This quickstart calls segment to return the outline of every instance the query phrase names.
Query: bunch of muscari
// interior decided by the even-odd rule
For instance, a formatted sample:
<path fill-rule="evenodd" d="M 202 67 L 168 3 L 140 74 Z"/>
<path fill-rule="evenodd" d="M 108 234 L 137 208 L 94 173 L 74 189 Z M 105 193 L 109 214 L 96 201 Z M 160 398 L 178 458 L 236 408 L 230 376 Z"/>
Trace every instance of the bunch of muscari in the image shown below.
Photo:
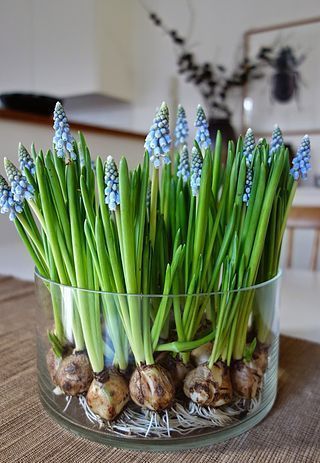
<path fill-rule="evenodd" d="M 256 144 L 253 132 L 249 129 L 244 139 L 240 137 L 236 146 L 230 141 L 226 165 L 222 167 L 222 144 L 219 132 L 213 147 L 205 114 L 201 106 L 197 108 L 195 125 L 196 133 L 193 145 L 188 147 L 188 125 L 184 109 L 179 105 L 175 135 L 175 150 L 171 150 L 168 107 L 164 102 L 157 112 L 145 141 L 145 156 L 141 166 L 129 172 L 126 159 L 122 158 L 118 167 L 110 155 L 105 162 L 98 158 L 93 172 L 90 153 L 83 136 L 76 142 L 71 134 L 67 118 L 61 104 L 57 103 L 54 115 L 54 149 L 45 155 L 32 148 L 31 155 L 21 144 L 19 148 L 20 171 L 9 160 L 4 161 L 8 182 L 0 176 L 0 212 L 9 214 L 42 275 L 63 284 L 94 290 L 99 289 L 109 293 L 134 294 L 155 292 L 163 296 L 155 307 L 150 305 L 148 314 L 130 298 L 127 303 L 114 304 L 115 313 L 110 317 L 109 308 L 103 311 L 105 322 L 114 328 L 123 325 L 112 341 L 114 365 L 124 370 L 128 362 L 124 338 L 128 341 L 137 365 L 154 365 L 156 351 L 172 349 L 187 361 L 192 346 L 201 344 L 197 336 L 204 317 L 201 304 L 197 302 L 186 307 L 180 302 L 179 311 L 170 316 L 172 309 L 166 294 L 207 293 L 222 288 L 231 290 L 269 278 L 276 274 L 285 224 L 298 180 L 305 177 L 310 167 L 310 140 L 305 136 L 288 173 L 288 156 L 280 130 L 274 131 L 270 147 L 265 140 Z M 93 326 L 100 326 L 101 314 L 89 309 L 89 301 L 78 303 L 79 318 L 75 317 L 73 332 L 77 350 L 86 347 L 93 372 L 98 373 L 105 369 L 104 339 Z M 210 360 L 211 364 L 221 359 L 229 365 L 232 359 L 242 359 L 246 348 L 247 325 L 238 327 L 236 319 L 220 329 Z M 61 355 L 65 341 L 65 333 L 59 314 L 55 311 L 55 330 L 49 337 L 57 355 Z M 276 218 L 280 232 L 268 249 L 265 241 L 276 201 L 283 201 Z M 233 254 L 233 278 L 224 274 L 230 267 L 230 250 Z M 168 338 L 176 335 L 176 343 L 160 341 L 166 331 Z M 224 307 L 218 308 L 216 320 L 223 319 Z M 204 339 L 212 339 L 216 330 L 212 319 L 212 330 Z M 263 175 L 265 186 L 260 191 L 256 188 Z M 258 223 L 252 223 L 253 209 L 260 218 Z M 273 267 L 259 264 L 263 262 L 273 261 Z M 162 166 L 162 182 L 156 180 Z M 253 308 L 245 309 L 248 319 Z M 271 253 L 276 253 L 276 259 L 271 259 Z M 245 273 L 247 281 L 240 279 Z"/>

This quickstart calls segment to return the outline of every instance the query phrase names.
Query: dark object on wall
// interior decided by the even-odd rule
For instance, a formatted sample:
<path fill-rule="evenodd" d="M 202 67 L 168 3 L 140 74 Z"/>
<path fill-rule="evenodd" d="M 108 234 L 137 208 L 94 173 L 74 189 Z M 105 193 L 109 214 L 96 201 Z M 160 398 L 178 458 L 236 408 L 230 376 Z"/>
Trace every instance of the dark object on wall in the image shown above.
<path fill-rule="evenodd" d="M 53 113 L 56 101 L 58 100 L 62 102 L 62 100 L 56 97 L 52 97 L 43 95 L 38 95 L 22 93 L 7 93 L 0 96 L 2 105 L 6 108 L 18 111 L 27 112 L 40 115 L 50 115 Z"/>
<path fill-rule="evenodd" d="M 190 82 L 197 86 L 203 98 L 209 117 L 218 120 L 229 120 L 229 126 L 232 113 L 227 103 L 227 98 L 231 89 L 236 88 L 240 88 L 247 84 L 251 79 L 259 79 L 264 76 L 259 69 L 266 63 L 261 61 L 258 54 L 256 59 L 243 58 L 235 68 L 233 72 L 228 73 L 226 67 L 220 64 L 212 64 L 207 62 L 201 63 L 197 62 L 195 55 L 188 49 L 187 39 L 181 36 L 178 31 L 167 28 L 160 17 L 155 12 L 148 12 L 150 18 L 154 25 L 162 29 L 170 38 L 175 46 L 177 53 L 177 64 L 179 74 L 184 74 L 186 82 Z"/>
<path fill-rule="evenodd" d="M 292 47 L 288 46 L 279 49 L 275 56 L 272 56 L 272 48 L 263 48 L 260 53 L 260 58 L 272 67 L 276 71 L 272 77 L 272 95 L 273 99 L 280 103 L 286 103 L 292 100 L 292 98 L 297 97 L 298 95 L 301 78 L 300 74 L 298 70 L 299 67 L 305 59 L 305 55 L 301 55 L 298 59 Z"/>

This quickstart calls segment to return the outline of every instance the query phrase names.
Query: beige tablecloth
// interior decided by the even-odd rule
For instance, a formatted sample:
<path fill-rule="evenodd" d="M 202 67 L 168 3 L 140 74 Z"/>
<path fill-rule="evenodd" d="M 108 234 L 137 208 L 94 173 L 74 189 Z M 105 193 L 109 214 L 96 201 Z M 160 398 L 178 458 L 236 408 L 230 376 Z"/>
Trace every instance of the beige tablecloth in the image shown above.
<path fill-rule="evenodd" d="M 283 462 L 306 463 L 320 462 L 320 345 L 285 337 L 281 338 L 281 371 L 278 398 L 272 411 L 262 423 L 243 435 L 218 445 L 201 449 L 174 453 L 134 452 L 110 448 L 78 437 L 62 428 L 47 415 L 39 401 L 37 393 L 35 358 L 34 313 L 35 300 L 32 284 L 9 278 L 1 278 L 0 283 L 0 462 L 64 462 L 100 462 L 130 463 L 137 462 L 146 463 L 157 462 L 165 463 L 178 462 L 269 463 Z"/>

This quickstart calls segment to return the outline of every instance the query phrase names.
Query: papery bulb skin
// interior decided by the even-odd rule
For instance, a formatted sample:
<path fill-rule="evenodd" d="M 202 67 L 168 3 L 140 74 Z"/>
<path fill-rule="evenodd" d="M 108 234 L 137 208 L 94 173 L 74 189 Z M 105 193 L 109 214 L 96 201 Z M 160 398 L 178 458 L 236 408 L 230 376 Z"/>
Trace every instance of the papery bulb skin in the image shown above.
<path fill-rule="evenodd" d="M 121 412 L 130 399 L 128 384 L 124 376 L 114 369 L 109 369 L 96 376 L 95 377 L 92 382 L 87 393 L 86 399 L 88 404 L 92 411 L 106 421 L 113 421 Z"/>
<path fill-rule="evenodd" d="M 62 391 L 67 395 L 74 396 L 87 392 L 94 376 L 92 370 L 87 354 L 83 351 L 79 352 L 75 352 L 64 357 L 60 364 L 57 374 L 57 382 Z"/>
<path fill-rule="evenodd" d="M 197 348 L 196 348 L 191 351 L 191 356 L 190 356 L 192 363 L 196 366 L 198 366 L 204 364 L 208 362 L 211 354 L 212 353 L 213 345 L 211 342 L 202 345 Z"/>
<path fill-rule="evenodd" d="M 262 386 L 263 372 L 257 365 L 253 360 L 249 362 L 245 362 L 241 360 L 238 360 L 233 363 L 231 370 L 231 377 L 233 389 L 236 394 L 242 398 L 249 400 L 256 398 Z"/>
<path fill-rule="evenodd" d="M 258 343 L 258 344 L 253 354 L 253 360 L 257 368 L 261 370 L 263 374 L 265 373 L 268 366 L 268 362 L 269 346 L 266 344 Z"/>
<path fill-rule="evenodd" d="M 185 379 L 183 388 L 185 395 L 195 403 L 201 406 L 206 406 L 219 407 L 227 404 L 232 401 L 233 393 L 229 369 L 224 362 L 219 361 L 210 368 L 205 364 L 200 365 L 187 374 Z"/>
<path fill-rule="evenodd" d="M 49 374 L 52 381 L 54 385 L 58 386 L 58 371 L 61 364 L 63 358 L 69 356 L 72 352 L 72 348 L 69 344 L 63 347 L 63 352 L 61 357 L 57 356 L 52 348 L 50 348 L 46 356 L 46 361 Z"/>
<path fill-rule="evenodd" d="M 168 372 L 160 365 L 144 365 L 136 368 L 131 377 L 129 387 L 131 398 L 134 402 L 142 408 L 158 412 L 170 408 L 173 403 L 175 390 Z"/>
<path fill-rule="evenodd" d="M 163 353 L 165 355 L 160 355 L 157 359 L 157 364 L 159 364 L 166 369 L 166 370 L 170 375 L 172 383 L 176 391 L 180 389 L 187 374 L 193 367 L 189 364 L 185 364 L 179 357 L 173 357 L 171 354 Z"/>
<path fill-rule="evenodd" d="M 56 355 L 51 347 L 46 356 L 46 361 L 48 370 L 51 380 L 54 385 L 58 386 L 58 382 L 57 373 L 61 363 L 62 359 L 61 357 L 56 356 Z"/>

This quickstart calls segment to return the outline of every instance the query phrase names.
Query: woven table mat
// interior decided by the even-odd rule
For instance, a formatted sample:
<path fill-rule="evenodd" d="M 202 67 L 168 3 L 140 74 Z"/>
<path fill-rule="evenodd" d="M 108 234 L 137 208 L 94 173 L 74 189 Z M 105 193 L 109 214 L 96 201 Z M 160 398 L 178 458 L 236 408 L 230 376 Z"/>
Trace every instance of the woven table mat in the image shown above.
<path fill-rule="evenodd" d="M 0 279 L 0 462 L 58 462 L 69 463 L 73 462 L 160 463 L 182 462 L 189 463 L 217 462 L 222 463 L 256 462 L 261 463 L 291 462 L 298 463 L 320 462 L 320 345 L 287 337 L 281 337 L 280 374 L 278 397 L 273 409 L 267 418 L 252 430 L 238 437 L 221 444 L 205 448 L 173 453 L 157 453 L 120 450 L 104 446 L 76 436 L 62 428 L 46 414 L 38 398 L 36 381 L 34 315 L 35 300 L 33 284 L 6 277 Z"/>

